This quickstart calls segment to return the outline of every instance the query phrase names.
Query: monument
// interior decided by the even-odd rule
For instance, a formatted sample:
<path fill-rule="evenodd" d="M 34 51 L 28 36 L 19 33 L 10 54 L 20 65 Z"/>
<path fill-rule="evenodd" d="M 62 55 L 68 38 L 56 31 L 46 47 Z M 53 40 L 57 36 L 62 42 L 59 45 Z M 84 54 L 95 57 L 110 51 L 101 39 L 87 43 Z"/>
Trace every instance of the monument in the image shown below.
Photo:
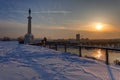
<path fill-rule="evenodd" d="M 31 13 L 31 9 L 28 10 L 29 16 L 27 17 L 28 19 L 28 27 L 27 34 L 25 36 L 24 40 L 24 44 L 30 44 L 33 40 L 34 37 L 33 36 L 31 32 L 31 18 L 32 20 Z"/>

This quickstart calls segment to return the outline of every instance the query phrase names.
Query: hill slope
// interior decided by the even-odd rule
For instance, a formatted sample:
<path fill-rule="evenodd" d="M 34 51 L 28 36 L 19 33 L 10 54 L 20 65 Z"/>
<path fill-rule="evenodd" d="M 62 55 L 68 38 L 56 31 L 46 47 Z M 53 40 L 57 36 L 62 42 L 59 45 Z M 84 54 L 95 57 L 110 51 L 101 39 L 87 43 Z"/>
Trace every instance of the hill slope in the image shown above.
<path fill-rule="evenodd" d="M 25 45 L 21 45 L 16 42 L 0 42 L 0 80 L 120 80 L 119 75 L 120 77 L 120 67 L 111 66 L 107 66 L 103 63 L 96 61 L 84 58 L 81 58 L 75 55 L 67 53 L 64 53 L 41 47 L 35 46 Z"/>

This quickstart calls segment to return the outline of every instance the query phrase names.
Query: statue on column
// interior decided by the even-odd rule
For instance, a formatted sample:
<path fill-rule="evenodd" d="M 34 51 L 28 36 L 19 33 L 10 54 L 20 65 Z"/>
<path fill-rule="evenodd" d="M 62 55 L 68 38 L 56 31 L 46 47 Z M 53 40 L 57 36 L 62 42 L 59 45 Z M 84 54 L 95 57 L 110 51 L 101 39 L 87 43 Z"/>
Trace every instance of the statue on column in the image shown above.
<path fill-rule="evenodd" d="M 25 44 L 29 44 L 32 43 L 34 37 L 31 32 L 32 27 L 31 29 L 32 26 L 30 25 L 32 24 L 31 21 L 32 17 L 31 16 L 31 9 L 29 9 L 28 12 L 29 16 L 27 17 L 28 19 L 28 31 L 26 35 L 25 34 L 25 38 L 24 42 Z"/>

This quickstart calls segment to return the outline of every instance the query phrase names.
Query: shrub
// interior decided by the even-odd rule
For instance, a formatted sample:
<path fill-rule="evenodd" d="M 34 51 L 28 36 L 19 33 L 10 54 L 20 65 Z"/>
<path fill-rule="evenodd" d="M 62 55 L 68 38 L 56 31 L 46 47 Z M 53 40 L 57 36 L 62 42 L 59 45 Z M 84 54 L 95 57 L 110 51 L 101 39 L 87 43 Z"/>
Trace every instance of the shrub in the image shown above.
<path fill-rule="evenodd" d="M 116 65 L 120 65 L 120 61 L 119 60 L 115 60 L 114 62 Z"/>
<path fill-rule="evenodd" d="M 18 37 L 18 39 L 17 39 L 20 44 L 24 44 L 24 38 L 22 37 Z"/>

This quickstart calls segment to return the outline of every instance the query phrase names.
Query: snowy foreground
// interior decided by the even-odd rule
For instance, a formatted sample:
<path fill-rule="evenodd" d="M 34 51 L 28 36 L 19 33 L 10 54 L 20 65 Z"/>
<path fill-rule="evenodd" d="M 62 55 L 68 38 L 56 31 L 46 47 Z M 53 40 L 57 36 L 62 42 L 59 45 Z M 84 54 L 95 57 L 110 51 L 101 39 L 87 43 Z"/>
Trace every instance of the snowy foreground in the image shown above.
<path fill-rule="evenodd" d="M 104 63 L 93 60 L 88 59 L 84 58 L 81 58 L 76 55 L 71 54 L 67 53 L 60 52 L 49 49 L 43 48 L 43 47 L 27 45 L 21 45 L 16 42 L 0 42 L 0 80 L 120 80 L 120 67 L 116 66 L 106 66 Z"/>

